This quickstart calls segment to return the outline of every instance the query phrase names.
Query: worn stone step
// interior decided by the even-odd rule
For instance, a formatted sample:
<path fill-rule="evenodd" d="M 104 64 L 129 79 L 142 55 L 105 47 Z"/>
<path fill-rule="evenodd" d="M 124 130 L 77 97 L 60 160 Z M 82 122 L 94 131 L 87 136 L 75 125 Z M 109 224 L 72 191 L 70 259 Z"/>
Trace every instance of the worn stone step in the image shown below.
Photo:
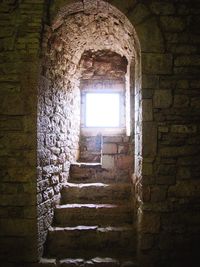
<path fill-rule="evenodd" d="M 135 246 L 134 248 L 135 240 L 135 233 L 131 226 L 127 227 L 109 227 L 101 228 L 97 226 L 78 226 L 76 227 L 64 227 L 66 228 L 58 227 L 50 228 L 48 234 L 46 253 L 46 257 L 55 257 L 60 259 L 68 257 L 75 258 L 83 257 L 89 259 L 92 257 L 107 257 L 109 254 L 109 257 L 119 257 L 134 256 Z"/>
<path fill-rule="evenodd" d="M 104 168 L 103 169 L 101 164 L 99 163 L 74 163 L 70 165 L 70 173 L 69 182 L 78 183 L 87 183 L 98 182 L 107 183 L 107 182 L 111 183 L 126 182 L 130 182 L 130 177 L 128 169 L 127 172 L 124 170 L 122 171 L 118 170 L 117 172 L 114 170 L 109 170 Z"/>
<path fill-rule="evenodd" d="M 62 195 L 61 204 L 80 203 L 102 203 L 100 204 L 112 203 L 129 202 L 131 198 L 131 185 L 127 183 L 123 184 L 107 184 L 101 183 L 81 184 L 67 183 L 63 189 L 61 193 Z"/>
<path fill-rule="evenodd" d="M 27 266 L 28 267 L 58 267 L 59 265 L 56 259 L 43 258 L 42 257 L 38 263 L 34 263 Z"/>
<path fill-rule="evenodd" d="M 59 226 L 66 226 L 85 225 L 89 225 L 89 226 L 93 225 L 104 226 L 109 225 L 114 226 L 122 224 L 132 224 L 132 219 L 133 213 L 130 205 L 105 204 L 68 204 L 56 206 L 55 211 L 54 221 L 54 225 Z"/>
<path fill-rule="evenodd" d="M 117 259 L 113 258 L 103 258 L 97 257 L 89 260 L 79 259 L 68 259 L 60 260 L 59 263 L 61 267 L 73 267 L 77 266 L 84 267 L 138 267 L 138 266 L 134 260 L 129 260 L 121 261 Z"/>
<path fill-rule="evenodd" d="M 53 259 L 41 259 L 39 263 L 32 264 L 28 267 L 138 267 L 136 260 L 132 259 L 126 260 L 122 260 L 114 258 L 108 258 L 110 257 L 103 258 L 97 257 L 88 260 L 82 259 L 76 259 L 68 258 L 59 260 Z"/>

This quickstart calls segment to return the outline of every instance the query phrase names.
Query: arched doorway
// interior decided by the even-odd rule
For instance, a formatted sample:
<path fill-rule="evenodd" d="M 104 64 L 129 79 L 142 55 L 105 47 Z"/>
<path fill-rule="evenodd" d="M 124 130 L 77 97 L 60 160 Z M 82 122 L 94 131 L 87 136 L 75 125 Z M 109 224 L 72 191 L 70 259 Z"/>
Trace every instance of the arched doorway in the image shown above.
<path fill-rule="evenodd" d="M 135 123 L 140 128 L 140 120 L 139 111 L 141 99 L 140 84 L 140 48 L 136 33 L 132 25 L 124 15 L 117 9 L 106 2 L 102 1 L 78 1 L 73 4 L 63 7 L 53 21 L 51 26 L 46 28 L 43 43 L 43 56 L 38 96 L 38 168 L 39 172 L 38 179 L 38 211 L 42 210 L 42 214 L 39 214 L 39 232 L 41 253 L 48 229 L 52 222 L 55 204 L 60 202 L 60 189 L 68 180 L 70 164 L 78 159 L 79 153 L 80 124 L 81 120 L 80 111 L 80 104 L 81 100 L 80 95 L 80 81 L 81 73 L 79 65 L 82 56 L 88 51 L 92 51 L 93 55 L 99 51 L 108 51 L 126 59 L 127 63 L 127 68 L 124 77 L 125 81 L 124 85 L 126 89 L 125 94 L 126 107 L 124 111 L 125 117 L 125 121 L 129 121 L 126 125 L 125 131 L 132 136 L 131 141 L 133 145 L 136 139 L 135 153 L 136 157 L 136 169 L 140 173 L 140 158 L 141 154 L 140 137 L 141 132 L 135 131 Z"/>

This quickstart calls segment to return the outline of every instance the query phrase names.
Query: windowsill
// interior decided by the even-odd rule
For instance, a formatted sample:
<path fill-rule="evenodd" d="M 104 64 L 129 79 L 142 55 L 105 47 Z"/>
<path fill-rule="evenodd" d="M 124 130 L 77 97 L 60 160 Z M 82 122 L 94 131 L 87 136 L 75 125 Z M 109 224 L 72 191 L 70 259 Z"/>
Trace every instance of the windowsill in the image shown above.
<path fill-rule="evenodd" d="M 112 128 L 90 127 L 82 127 L 81 130 L 81 134 L 85 136 L 95 136 L 99 134 L 104 135 L 112 136 L 121 135 L 126 135 L 126 129 L 124 128 Z"/>

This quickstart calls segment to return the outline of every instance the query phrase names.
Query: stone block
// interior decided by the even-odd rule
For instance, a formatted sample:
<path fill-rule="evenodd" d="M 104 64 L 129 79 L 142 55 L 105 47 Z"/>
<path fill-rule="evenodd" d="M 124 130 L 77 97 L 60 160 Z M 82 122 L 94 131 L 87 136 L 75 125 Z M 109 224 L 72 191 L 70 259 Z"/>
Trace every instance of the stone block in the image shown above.
<path fill-rule="evenodd" d="M 69 173 L 70 166 L 70 162 L 66 161 L 63 165 L 63 172 L 68 173 Z"/>
<path fill-rule="evenodd" d="M 116 167 L 123 170 L 133 168 L 133 157 L 128 155 L 120 155 L 116 157 L 115 156 L 115 161 Z"/>
<path fill-rule="evenodd" d="M 170 157 L 175 158 L 173 157 L 188 156 L 195 155 L 197 152 L 197 148 L 195 146 L 191 145 L 187 145 L 183 146 L 176 146 L 166 147 L 162 147 L 160 150 L 160 155 L 164 157 Z"/>
<path fill-rule="evenodd" d="M 143 185 L 150 185 L 155 184 L 155 176 L 153 175 L 143 175 L 143 180 L 142 181 Z"/>
<path fill-rule="evenodd" d="M 43 180 L 37 183 L 37 191 L 38 193 L 43 191 L 47 189 L 50 185 L 50 183 L 49 179 L 44 179 L 46 180 Z"/>
<path fill-rule="evenodd" d="M 143 121 L 152 121 L 153 119 L 153 113 L 152 100 L 150 99 L 143 99 L 142 102 L 142 107 L 143 117 Z"/>
<path fill-rule="evenodd" d="M 122 136 L 104 136 L 103 139 L 103 143 L 118 143 L 122 142 Z"/>
<path fill-rule="evenodd" d="M 135 26 L 137 34 L 138 34 L 141 45 L 141 48 L 142 52 L 153 52 L 157 53 L 165 51 L 164 50 L 164 42 L 162 34 L 160 29 L 158 26 L 156 19 L 151 17 L 152 18 L 150 18 Z M 153 72 L 152 74 L 156 74 L 156 72 Z M 149 72 L 150 74 L 151 74 L 151 72 Z M 145 62 L 144 65 L 145 67 Z M 152 30 L 153 28 L 153 32 Z"/>
<path fill-rule="evenodd" d="M 191 172 L 190 168 L 188 167 L 182 166 L 177 168 L 176 178 L 179 180 L 183 180 L 190 179 L 192 175 Z"/>
<path fill-rule="evenodd" d="M 55 175 L 51 177 L 51 184 L 53 184 L 54 185 L 59 183 L 59 176 L 57 175 Z"/>
<path fill-rule="evenodd" d="M 200 87 L 200 81 L 198 80 L 192 80 L 190 83 L 190 87 L 194 89 L 199 89 Z"/>
<path fill-rule="evenodd" d="M 169 108 L 172 104 L 172 94 L 171 90 L 167 90 L 163 89 L 165 90 L 155 90 L 153 100 L 153 107 L 156 108 Z"/>
<path fill-rule="evenodd" d="M 155 75 L 143 75 L 142 84 L 142 88 L 145 89 L 158 89 L 159 87 L 159 76 Z"/>
<path fill-rule="evenodd" d="M 160 185 L 171 185 L 175 184 L 176 179 L 175 176 L 176 175 L 158 175 L 156 178 L 156 183 Z"/>
<path fill-rule="evenodd" d="M 159 233 L 160 229 L 160 215 L 152 212 L 143 212 L 143 213 L 140 219 L 139 224 L 139 232 L 143 234 L 152 234 Z"/>
<path fill-rule="evenodd" d="M 127 154 L 129 150 L 129 145 L 127 144 L 123 145 L 118 145 L 118 154 Z"/>
<path fill-rule="evenodd" d="M 197 47 L 194 45 L 178 44 L 168 44 L 168 51 L 174 54 L 195 54 L 197 51 Z"/>
<path fill-rule="evenodd" d="M 0 129 L 6 131 L 19 131 L 23 130 L 23 122 L 21 118 L 17 119 L 11 118 L 0 118 Z"/>
<path fill-rule="evenodd" d="M 174 63 L 176 67 L 177 66 L 179 67 L 192 66 L 200 66 L 200 56 L 194 55 L 179 55 L 181 56 L 177 56 Z"/>
<path fill-rule="evenodd" d="M 136 25 L 140 23 L 146 18 L 150 15 L 150 13 L 148 9 L 145 5 L 141 3 L 140 5 L 140 3 L 136 5 L 129 14 L 130 18 L 130 21 L 134 24 L 132 25 Z"/>
<path fill-rule="evenodd" d="M 143 156 L 146 157 L 153 157 L 156 155 L 157 149 L 157 127 L 155 123 L 151 122 L 144 122 L 143 125 L 143 133 L 142 140 L 143 140 L 142 144 Z"/>
<path fill-rule="evenodd" d="M 168 16 L 163 16 L 160 18 L 162 27 L 164 31 L 169 32 L 179 32 L 184 31 L 184 30 L 186 26 L 186 24 L 183 18 L 182 17 Z"/>
<path fill-rule="evenodd" d="M 103 155 L 102 158 L 102 168 L 109 169 L 114 169 L 115 165 L 114 156 L 108 155 Z"/>
<path fill-rule="evenodd" d="M 152 89 L 143 89 L 142 92 L 142 97 L 145 99 L 152 99 L 153 98 L 154 90 Z"/>
<path fill-rule="evenodd" d="M 117 145 L 112 143 L 104 143 L 103 145 L 103 149 L 102 153 L 105 154 L 117 154 Z"/>
<path fill-rule="evenodd" d="M 151 10 L 157 15 L 173 15 L 175 12 L 175 8 L 174 4 L 169 2 L 153 1 L 150 6 Z"/>
<path fill-rule="evenodd" d="M 171 54 L 151 53 L 145 53 L 143 54 L 142 55 L 142 70 L 143 74 L 151 74 L 149 75 L 157 74 L 155 75 L 162 74 L 170 74 L 172 73 L 172 69 L 173 59 Z"/>
<path fill-rule="evenodd" d="M 164 201 L 166 199 L 167 193 L 167 187 L 165 186 L 152 186 L 151 189 L 151 202 L 157 202 Z"/>
<path fill-rule="evenodd" d="M 37 227 L 35 223 L 34 219 L 25 219 L 11 218 L 9 219 L 0 219 L 0 226 L 2 233 L 1 231 L 0 236 L 9 236 L 22 237 L 30 235 L 36 235 L 36 229 Z"/>
<path fill-rule="evenodd" d="M 189 134 L 196 133 L 197 131 L 197 126 L 195 125 L 172 125 L 171 128 L 171 132 L 174 133 L 185 134 Z"/>
<path fill-rule="evenodd" d="M 191 86 L 189 86 L 189 81 L 184 79 L 180 79 L 182 80 L 178 80 L 177 83 L 177 88 L 182 89 L 187 89 Z"/>
<path fill-rule="evenodd" d="M 174 98 L 174 107 L 178 107 L 180 108 L 184 107 L 188 107 L 190 102 L 190 100 L 188 96 L 184 95 L 175 95 Z"/>
<path fill-rule="evenodd" d="M 161 133 L 168 133 L 169 131 L 169 127 L 165 126 L 159 126 L 158 131 Z"/>
<path fill-rule="evenodd" d="M 142 201 L 145 202 L 149 202 L 150 200 L 150 187 L 147 185 L 142 185 L 142 186 L 138 188 L 138 193 L 141 198 Z"/>
<path fill-rule="evenodd" d="M 26 113 L 25 104 L 23 98 L 19 93 L 14 93 L 16 94 L 9 95 L 11 94 L 1 95 L 1 101 L 0 112 L 3 116 L 3 114 L 8 115 L 23 115 Z"/>
<path fill-rule="evenodd" d="M 160 163 L 157 169 L 157 174 L 159 175 L 163 175 L 167 176 L 174 175 L 176 172 L 176 168 L 175 164 Z"/>
<path fill-rule="evenodd" d="M 200 185 L 199 181 L 195 180 L 191 181 L 190 180 L 188 181 L 178 181 L 174 186 L 170 186 L 168 192 L 169 197 L 185 198 L 192 197 L 198 197 L 200 193 Z"/>
<path fill-rule="evenodd" d="M 192 97 L 191 100 L 191 106 L 195 108 L 196 109 L 200 109 L 200 97 L 196 96 L 197 97 Z"/>
<path fill-rule="evenodd" d="M 152 175 L 153 173 L 153 165 L 154 164 L 150 163 L 143 162 L 142 167 L 143 175 Z"/>
<path fill-rule="evenodd" d="M 84 13 L 89 14 L 96 14 L 97 12 L 97 6 L 98 8 L 97 0 L 92 1 L 92 2 L 88 0 L 84 0 L 83 3 L 84 9 Z"/>
<path fill-rule="evenodd" d="M 175 89 L 177 84 L 177 81 L 171 76 L 162 76 L 161 78 L 160 76 L 159 85 L 160 87 L 158 89 L 162 88 L 163 89 Z"/>

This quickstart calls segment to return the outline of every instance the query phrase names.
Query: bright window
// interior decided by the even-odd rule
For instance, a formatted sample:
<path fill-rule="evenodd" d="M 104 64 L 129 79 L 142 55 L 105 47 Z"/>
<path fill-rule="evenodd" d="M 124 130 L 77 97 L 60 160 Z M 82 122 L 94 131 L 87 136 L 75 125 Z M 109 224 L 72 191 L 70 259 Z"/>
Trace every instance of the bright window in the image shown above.
<path fill-rule="evenodd" d="M 86 93 L 86 97 L 85 116 L 85 126 L 88 127 L 120 127 L 120 94 L 118 93 Z"/>

